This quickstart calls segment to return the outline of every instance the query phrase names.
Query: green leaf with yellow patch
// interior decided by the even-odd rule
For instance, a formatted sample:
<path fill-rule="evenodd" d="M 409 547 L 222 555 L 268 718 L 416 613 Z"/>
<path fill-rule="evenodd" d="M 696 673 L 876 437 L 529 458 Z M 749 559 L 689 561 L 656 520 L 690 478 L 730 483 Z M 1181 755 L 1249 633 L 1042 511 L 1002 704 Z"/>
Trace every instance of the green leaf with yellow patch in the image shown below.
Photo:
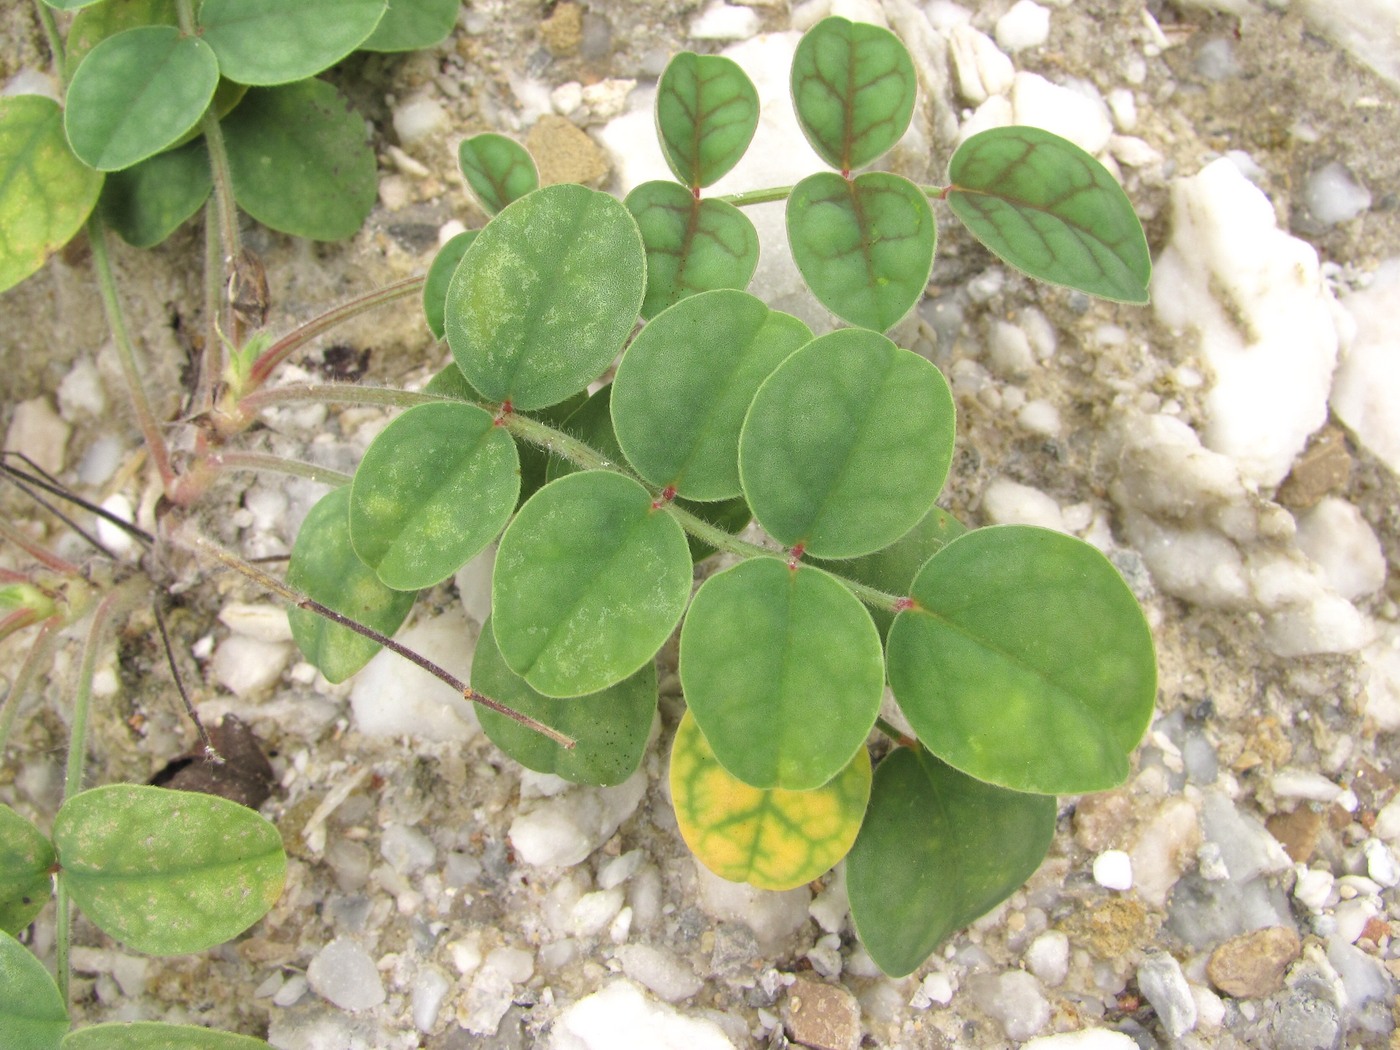
<path fill-rule="evenodd" d="M 51 896 L 52 869 L 57 857 L 49 839 L 30 822 L 8 806 L 0 805 L 0 930 L 16 935 L 31 922 Z"/>
<path fill-rule="evenodd" d="M 362 562 L 374 569 L 382 582 L 396 590 L 416 591 L 442 582 L 482 550 L 500 533 L 514 510 L 520 485 L 520 465 L 513 439 L 483 408 L 458 402 L 417 405 L 401 414 L 376 437 L 364 454 L 351 486 L 349 521 L 351 541 Z"/>
<path fill-rule="evenodd" d="M 870 793 L 872 775 L 868 751 L 862 746 L 842 771 L 824 785 L 808 791 L 755 788 L 734 777 L 719 763 L 690 711 L 686 712 L 678 728 L 671 752 L 670 785 L 678 825 L 685 842 L 698 859 L 722 878 L 770 890 L 790 890 L 820 876 L 847 854 L 857 836 Z"/>

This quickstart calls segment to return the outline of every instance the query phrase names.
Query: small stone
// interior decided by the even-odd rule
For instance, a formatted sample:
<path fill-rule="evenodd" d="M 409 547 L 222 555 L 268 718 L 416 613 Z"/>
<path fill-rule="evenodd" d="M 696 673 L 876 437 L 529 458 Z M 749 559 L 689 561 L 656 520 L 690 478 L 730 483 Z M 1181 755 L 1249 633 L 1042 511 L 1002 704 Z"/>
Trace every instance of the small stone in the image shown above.
<path fill-rule="evenodd" d="M 1280 504 L 1295 510 L 1306 510 L 1316 505 L 1325 497 L 1345 490 L 1349 483 L 1352 466 L 1352 458 L 1346 446 L 1346 440 L 1343 431 L 1334 425 L 1328 425 L 1318 432 L 1295 461 L 1288 476 L 1281 485 L 1275 497 Z"/>
<path fill-rule="evenodd" d="M 241 634 L 231 634 L 217 646 L 210 666 L 214 679 L 236 696 L 243 698 L 254 696 L 270 687 L 279 680 L 291 653 L 291 647 L 288 643 L 263 641 Z"/>
<path fill-rule="evenodd" d="M 784 1021 L 789 1037 L 795 1042 L 816 1050 L 857 1050 L 861 1040 L 860 1007 L 854 996 L 842 986 L 823 982 L 802 974 L 791 986 L 784 1004 Z"/>
<path fill-rule="evenodd" d="M 1297 541 L 1300 550 L 1321 567 L 1328 583 L 1342 597 L 1353 600 L 1375 593 L 1384 586 L 1388 573 L 1386 560 L 1380 541 L 1357 507 L 1343 499 L 1329 496 L 1298 517 Z"/>
<path fill-rule="evenodd" d="M 1107 1029 L 1090 1028 L 1079 1031 L 1035 1038 L 1023 1044 L 1021 1050 L 1138 1050 L 1139 1044 L 1130 1036 L 1123 1033 Z"/>
<path fill-rule="evenodd" d="M 995 27 L 996 43 L 1004 50 L 1012 53 L 1044 44 L 1049 35 L 1050 11 L 1033 0 L 1018 0 L 1008 11 L 997 20 Z"/>
<path fill-rule="evenodd" d="M 1323 825 L 1322 814 L 1305 806 L 1285 813 L 1272 814 L 1266 821 L 1266 829 L 1283 847 L 1291 859 L 1297 864 L 1307 864 L 1313 856 Z"/>
<path fill-rule="evenodd" d="M 625 975 L 639 983 L 667 1002 L 676 1003 L 688 999 L 703 988 L 703 984 L 688 965 L 667 950 L 649 945 L 632 944 L 621 947 L 616 951 Z"/>
<path fill-rule="evenodd" d="M 805 886 L 782 892 L 757 889 L 747 884 L 727 881 L 712 873 L 697 861 L 695 865 L 699 905 L 708 915 L 723 922 L 742 923 L 751 930 L 765 951 L 771 951 L 783 944 L 808 921 L 808 908 L 811 898 L 810 892 Z"/>
<path fill-rule="evenodd" d="M 561 1011 L 551 1029 L 549 1050 L 734 1050 L 734 1044 L 714 1022 L 684 1016 L 673 1008 L 649 1000 L 635 985 L 624 979 L 619 979 Z"/>
<path fill-rule="evenodd" d="M 1297 933 L 1284 927 L 1271 927 L 1239 935 L 1222 944 L 1212 952 L 1207 967 L 1208 978 L 1217 989 L 1235 998 L 1259 998 L 1273 994 L 1281 987 L 1285 971 L 1302 951 Z"/>
<path fill-rule="evenodd" d="M 1191 988 L 1177 960 L 1165 952 L 1152 952 L 1147 955 L 1137 969 L 1137 979 L 1139 987 L 1157 1014 L 1168 1034 L 1174 1039 L 1179 1039 L 1197 1025 L 1197 1006 Z"/>
<path fill-rule="evenodd" d="M 757 13 L 747 7 L 730 5 L 721 0 L 713 0 L 690 25 L 689 36 L 694 39 L 719 40 L 745 40 L 757 34 L 761 27 L 761 20 Z"/>
<path fill-rule="evenodd" d="M 525 146 L 537 162 L 541 186 L 566 183 L 598 185 L 610 174 L 606 155 L 589 136 L 565 118 L 552 114 L 544 114 L 533 126 L 527 136 Z"/>
<path fill-rule="evenodd" d="M 1029 1039 L 1043 1029 L 1050 1019 L 1050 1007 L 1036 978 L 1025 971 L 1011 970 L 999 974 L 977 973 L 968 978 L 964 987 L 977 1006 L 995 1020 L 1011 1040 Z"/>
<path fill-rule="evenodd" d="M 46 398 L 34 398 L 15 405 L 4 441 L 4 450 L 24 453 L 42 470 L 55 475 L 63 471 L 71 428 L 55 411 Z"/>
<path fill-rule="evenodd" d="M 1075 843 L 1083 848 L 1097 853 L 1110 847 L 1118 838 L 1130 818 L 1132 811 L 1132 802 L 1127 793 L 1122 791 L 1110 791 L 1084 796 L 1076 803 L 1073 821 Z"/>
<path fill-rule="evenodd" d="M 450 989 L 451 985 L 446 976 L 436 967 L 427 966 L 418 971 L 414 978 L 411 991 L 411 1009 L 414 1026 L 418 1031 L 426 1033 L 432 1030 L 436 1022 L 442 1003 Z"/>
<path fill-rule="evenodd" d="M 1053 987 L 1063 983 L 1068 974 L 1069 958 L 1069 939 L 1064 932 L 1057 930 L 1047 930 L 1038 935 L 1027 948 L 1024 957 L 1027 968 L 1046 986 Z"/>
<path fill-rule="evenodd" d="M 385 990 L 374 961 L 362 946 L 348 937 L 337 937 L 318 952 L 308 966 L 306 976 L 312 990 L 342 1009 L 352 1011 L 370 1009 L 384 1002 L 386 998 Z"/>
<path fill-rule="evenodd" d="M 1094 861 L 1092 869 L 1095 882 L 1107 889 L 1125 891 L 1131 889 L 1133 882 L 1133 872 L 1131 859 L 1128 854 L 1120 850 L 1107 850 L 1097 856 Z"/>
<path fill-rule="evenodd" d="M 1274 1050 L 1336 1050 L 1341 1044 L 1344 1025 L 1337 1005 L 1325 990 L 1321 981 L 1313 979 L 1300 982 L 1281 998 L 1269 1023 L 1270 1045 Z"/>
<path fill-rule="evenodd" d="M 1156 935 L 1159 923 L 1146 909 L 1140 901 L 1131 897 L 1116 897 L 1099 902 L 1087 910 L 1074 914 L 1066 924 L 1066 932 L 1072 940 L 1085 942 L 1094 955 L 1101 959 L 1116 959 L 1127 952 L 1151 941 Z"/>
<path fill-rule="evenodd" d="M 540 31 L 546 48 L 556 57 L 568 57 L 578 52 L 583 37 L 583 9 L 579 4 L 565 1 L 556 6 L 550 16 L 540 23 Z"/>
<path fill-rule="evenodd" d="M 1379 839 L 1366 840 L 1363 850 L 1367 863 L 1367 873 L 1372 880 L 1383 887 L 1390 888 L 1400 884 L 1400 863 L 1393 852 Z"/>

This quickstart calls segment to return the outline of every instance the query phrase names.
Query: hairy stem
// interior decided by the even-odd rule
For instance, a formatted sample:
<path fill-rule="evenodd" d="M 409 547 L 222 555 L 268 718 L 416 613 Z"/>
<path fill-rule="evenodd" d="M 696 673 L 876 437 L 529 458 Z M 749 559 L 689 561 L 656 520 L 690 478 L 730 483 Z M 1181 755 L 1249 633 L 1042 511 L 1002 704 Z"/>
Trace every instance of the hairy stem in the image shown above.
<path fill-rule="evenodd" d="M 114 617 L 130 599 L 129 587 L 118 587 L 103 597 L 94 610 L 79 670 L 72 719 L 64 786 L 64 799 L 69 799 L 81 791 L 86 754 L 86 735 L 91 705 L 93 680 L 103 641 Z"/>
<path fill-rule="evenodd" d="M 241 409 L 250 415 L 269 407 L 280 404 L 316 403 L 371 405 L 392 408 L 408 408 L 416 405 L 456 400 L 442 395 L 427 393 L 417 393 L 389 388 L 344 384 L 292 384 L 282 387 L 259 390 L 239 400 Z"/>
<path fill-rule="evenodd" d="M 466 700 L 479 704 L 516 721 L 526 727 L 547 737 L 566 749 L 575 747 L 575 741 L 566 735 L 475 690 L 438 665 L 382 633 L 349 618 L 288 586 L 284 582 L 226 551 L 199 535 L 194 535 L 190 540 L 192 546 L 242 574 L 262 587 L 299 608 L 312 612 L 372 640 L 426 671 L 455 690 Z"/>
<path fill-rule="evenodd" d="M 66 83 L 65 67 L 66 52 L 64 42 L 58 30 L 56 21 L 51 9 L 41 0 L 34 0 L 37 17 L 44 31 L 52 57 L 54 73 L 60 83 Z"/>
<path fill-rule="evenodd" d="M 366 312 L 420 292 L 426 279 L 420 275 L 401 280 L 351 300 L 306 323 L 281 338 L 260 355 L 250 368 L 248 390 L 253 391 L 264 383 L 272 371 L 292 353 L 333 327 Z"/>
<path fill-rule="evenodd" d="M 918 742 L 916 738 L 911 737 L 882 717 L 877 717 L 874 726 L 900 746 L 914 748 L 918 746 Z"/>
<path fill-rule="evenodd" d="M 134 348 L 129 336 L 108 254 L 105 225 L 94 211 L 87 224 L 93 259 L 106 317 L 114 338 L 129 397 L 145 442 L 159 473 L 165 490 L 172 489 L 175 478 L 167 446 L 161 433 L 141 379 Z"/>
<path fill-rule="evenodd" d="M 51 618 L 42 624 L 16 674 L 3 703 L 0 707 L 0 759 L 2 759 L 22 700 L 41 667 L 47 666 L 57 643 L 62 625 L 60 618 Z"/>
<path fill-rule="evenodd" d="M 336 488 L 352 481 L 352 475 L 317 465 L 263 453 L 228 451 L 214 454 L 209 457 L 209 463 L 218 469 L 272 472 L 304 478 Z"/>
<path fill-rule="evenodd" d="M 759 189 L 721 196 L 714 199 L 729 203 L 737 207 L 742 207 L 785 200 L 790 196 L 793 186 L 783 186 Z"/>

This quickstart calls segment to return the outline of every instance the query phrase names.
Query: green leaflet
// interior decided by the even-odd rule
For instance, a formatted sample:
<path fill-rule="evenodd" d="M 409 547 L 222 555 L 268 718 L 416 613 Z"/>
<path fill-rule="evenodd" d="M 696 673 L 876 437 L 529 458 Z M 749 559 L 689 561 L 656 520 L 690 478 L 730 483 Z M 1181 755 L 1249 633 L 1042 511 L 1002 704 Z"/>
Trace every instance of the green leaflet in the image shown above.
<path fill-rule="evenodd" d="M 135 785 L 114 785 L 88 790 L 66 800 L 54 821 L 53 838 L 61 866 L 59 877 L 77 905 L 103 931 L 137 951 L 160 956 L 202 951 L 237 935 L 261 917 L 281 895 L 286 863 L 279 831 L 253 810 L 214 795 Z"/>
<path fill-rule="evenodd" d="M 445 334 L 445 305 L 448 288 L 465 251 L 475 238 L 478 231 L 470 230 L 454 235 L 438 252 L 429 268 L 423 291 L 423 304 L 426 321 L 435 338 L 442 340 Z M 454 364 L 453 369 L 460 375 Z"/>
<path fill-rule="evenodd" d="M 388 5 L 384 0 L 252 0 L 203 0 L 197 17 L 203 40 L 216 52 L 223 75 L 242 84 L 265 86 L 285 84 L 312 76 L 330 67 L 366 41 L 378 24 Z"/>
<path fill-rule="evenodd" d="M 680 495 L 694 500 L 720 500 L 741 494 L 738 453 L 740 427 L 761 383 L 793 352 L 811 340 L 810 329 L 794 317 L 768 308 L 762 301 L 742 291 L 720 290 L 693 295 L 658 315 L 633 339 L 617 368 L 610 404 L 616 437 L 629 462 L 646 481 L 660 488 L 671 487 Z"/>
<path fill-rule="evenodd" d="M 930 362 L 865 329 L 843 329 L 815 339 L 786 359 L 762 384 L 748 412 L 740 437 L 739 464 L 744 493 L 757 519 L 776 540 L 821 558 L 845 558 L 871 553 L 896 540 L 926 515 L 942 487 L 951 462 L 954 434 L 954 406 L 946 381 Z"/>
<path fill-rule="evenodd" d="M 371 35 L 360 46 L 361 50 L 388 52 L 409 51 L 431 47 L 445 39 L 453 30 L 461 5 L 459 0 L 393 0 Z"/>
<path fill-rule="evenodd" d="M 917 969 L 945 938 L 1002 902 L 1033 873 L 1045 856 L 1055 831 L 1056 801 L 1052 796 L 1020 794 L 966 777 L 921 749 L 896 748 L 878 766 L 864 823 L 847 859 L 847 886 L 852 918 L 863 944 L 884 973 L 902 978 Z"/>
<path fill-rule="evenodd" d="M 71 1032 L 62 1041 L 60 1050 L 271 1050 L 270 1044 L 255 1038 L 192 1025 L 176 1025 L 154 1022 L 132 1022 L 91 1025 Z"/>
<path fill-rule="evenodd" d="M 790 566 L 775 558 L 753 558 L 708 578 L 695 595 L 680 636 L 680 675 L 688 706 L 720 764 L 741 782 L 760 788 L 814 789 L 836 776 L 862 746 L 879 710 L 885 672 L 878 633 L 861 603 L 827 574 L 810 566 Z"/>
<path fill-rule="evenodd" d="M 666 512 L 653 506 L 652 496 L 638 483 L 611 471 L 586 471 L 565 476 L 544 486 L 522 507 L 501 538 L 493 574 L 492 607 L 494 637 L 508 666 L 542 694 L 555 697 L 581 696 L 599 691 L 630 676 L 654 656 L 680 619 L 689 596 L 692 565 L 682 529 Z"/>
<path fill-rule="evenodd" d="M 795 262 L 814 295 L 835 314 L 851 324 L 881 332 L 889 330 L 908 313 L 922 297 L 931 272 L 937 230 L 927 196 L 916 186 L 903 177 L 883 172 L 868 173 L 849 180 L 830 172 L 814 174 L 793 187 L 785 216 Z"/>
<path fill-rule="evenodd" d="M 911 591 L 916 606 L 899 614 L 889 632 L 887 651 L 889 681 L 900 706 L 924 745 L 947 763 L 976 778 L 1015 790 L 1048 794 L 1079 794 L 1117 786 L 1129 775 L 1128 757 L 1148 726 L 1155 697 L 1156 673 L 1152 637 L 1140 607 L 1116 570 L 1099 551 L 1074 537 L 1029 526 L 998 526 L 971 531 L 941 548 L 918 574 Z"/>
<path fill-rule="evenodd" d="M 576 184 L 546 186 L 509 205 L 479 233 L 460 263 L 448 290 L 445 329 L 455 361 L 470 383 L 490 399 L 526 411 L 551 405 L 577 392 L 603 372 L 630 333 L 641 306 L 645 281 L 645 255 L 636 224 L 619 200 Z"/>
<path fill-rule="evenodd" d="M 790 87 L 800 127 L 817 153 L 832 167 L 845 174 L 869 163 L 891 148 L 906 131 L 913 112 L 917 82 L 910 54 L 899 39 L 883 28 L 829 16 L 805 33 L 794 54 Z"/>
<path fill-rule="evenodd" d="M 173 26 L 145 26 L 126 30 L 101 41 L 88 53 L 75 72 L 67 92 L 64 120 L 66 133 L 76 156 L 100 172 L 125 169 L 173 144 L 195 126 L 212 99 L 219 80 L 219 66 L 212 49 L 201 38 L 186 36 Z"/>
<path fill-rule="evenodd" d="M 656 180 L 639 185 L 627 196 L 625 204 L 636 220 L 645 245 L 647 276 L 646 294 L 641 313 L 647 319 L 688 296 L 713 289 L 746 287 L 756 270 L 759 254 L 758 235 L 751 221 L 735 206 L 717 199 L 698 199 L 680 184 Z"/>
<path fill-rule="evenodd" d="M 212 182 L 206 145 L 202 140 L 163 152 L 122 171 L 112 173 L 105 182 L 100 200 L 101 217 L 128 243 L 139 248 L 149 248 L 161 243 L 201 208 L 211 192 Z"/>
<path fill-rule="evenodd" d="M 57 986 L 42 963 L 10 934 L 0 930 L 0 1032 L 4 1032 L 6 1050 L 56 1050 L 69 1026 L 67 1010 Z"/>
<path fill-rule="evenodd" d="M 463 140 L 458 149 L 459 165 L 465 179 L 488 216 L 495 216 L 508 205 L 539 188 L 539 176 L 533 160 L 525 148 L 511 139 L 495 133 L 482 133 Z"/>
<path fill-rule="evenodd" d="M 236 109 L 222 122 L 235 198 L 239 206 L 263 224 L 282 232 L 315 240 L 338 240 L 357 233 L 377 197 L 376 158 L 366 142 L 364 121 L 327 82 L 308 80 L 277 87 L 250 90 Z"/>
<path fill-rule="evenodd" d="M 1142 227 L 1124 191 L 1102 165 L 1079 147 L 1046 131 L 1029 127 L 1002 127 L 975 134 L 960 146 L 950 162 L 948 203 L 956 215 L 980 241 L 1008 263 L 1041 280 L 1071 287 L 1103 298 L 1131 303 L 1147 303 L 1151 261 Z"/>
<path fill-rule="evenodd" d="M 444 581 L 497 537 L 514 510 L 520 486 L 520 465 L 514 441 L 483 409 L 465 403 L 422 404 L 404 411 L 377 436 L 366 451 L 351 485 L 349 512 L 350 537 L 356 553 L 387 587 L 404 591 L 416 591 Z"/>
<path fill-rule="evenodd" d="M 672 57 L 657 86 L 656 119 L 658 136 L 664 157 L 678 180 L 694 190 L 713 184 L 736 165 L 751 142 L 759 120 L 759 99 L 752 81 L 734 61 L 724 57 L 683 52 Z"/>
<path fill-rule="evenodd" d="M 0 931 L 16 935 L 31 922 L 51 896 L 52 871 L 56 858 L 52 845 L 39 829 L 8 806 L 0 805 Z"/>
<path fill-rule="evenodd" d="M 617 683 L 590 695 L 559 699 L 543 696 L 505 664 L 489 621 L 483 627 L 472 661 L 471 684 L 475 689 L 574 738 L 576 747 L 567 749 L 510 718 L 480 705 L 476 710 L 483 730 L 498 747 L 527 768 L 556 775 L 575 783 L 606 785 L 620 784 L 635 772 L 643 758 L 657 703 L 657 683 L 655 663 L 647 660 L 637 672 Z"/>
<path fill-rule="evenodd" d="M 404 623 L 416 596 L 414 592 L 394 590 L 384 585 L 373 570 L 360 561 L 351 544 L 349 522 L 350 485 L 330 491 L 310 510 L 297 535 L 287 573 L 288 585 L 357 622 L 390 636 Z M 379 650 L 382 645 L 309 610 L 293 608 L 287 612 L 293 636 L 305 657 L 331 682 L 341 682 L 362 668 Z"/>
<path fill-rule="evenodd" d="M 103 176 L 82 163 L 73 153 L 64 134 L 62 112 L 55 101 L 35 94 L 0 98 L 0 292 L 13 286 L 40 268 L 50 253 L 63 246 L 81 229 L 96 202 L 103 183 Z"/>

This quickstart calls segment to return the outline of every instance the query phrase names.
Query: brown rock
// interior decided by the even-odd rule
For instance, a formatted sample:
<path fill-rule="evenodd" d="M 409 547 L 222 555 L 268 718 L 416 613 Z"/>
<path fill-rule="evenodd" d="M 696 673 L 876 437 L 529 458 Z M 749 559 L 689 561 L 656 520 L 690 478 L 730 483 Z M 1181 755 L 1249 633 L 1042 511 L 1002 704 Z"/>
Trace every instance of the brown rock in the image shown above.
<path fill-rule="evenodd" d="M 605 155 L 589 136 L 565 118 L 553 114 L 542 116 L 530 130 L 525 145 L 538 164 L 541 186 L 565 183 L 600 184 L 606 177 L 609 170 Z"/>
<path fill-rule="evenodd" d="M 1156 937 L 1161 922 L 1140 901 L 1132 897 L 1113 897 L 1098 902 L 1090 908 L 1071 917 L 1065 924 L 1065 928 L 1072 941 L 1084 943 L 1095 956 L 1101 959 L 1116 959 L 1132 949 L 1139 948 L 1149 943 Z"/>
<path fill-rule="evenodd" d="M 857 1050 L 861 1040 L 860 1007 L 854 996 L 842 986 L 825 983 L 809 975 L 801 975 L 790 988 L 784 1004 L 784 1020 L 790 1040 L 813 1050 Z"/>
<path fill-rule="evenodd" d="M 1343 491 L 1349 482 L 1352 462 L 1342 430 L 1334 425 L 1330 425 L 1319 432 L 1295 462 L 1290 473 L 1278 490 L 1276 498 L 1279 503 L 1296 510 L 1303 510 L 1313 507 L 1328 495 Z"/>
<path fill-rule="evenodd" d="M 1073 821 L 1075 843 L 1095 854 L 1116 845 L 1132 813 L 1132 804 L 1127 792 L 1119 790 L 1086 795 L 1076 803 Z"/>
<path fill-rule="evenodd" d="M 540 30 L 546 48 L 556 57 L 566 57 L 578 53 L 582 39 L 583 23 L 583 10 L 577 3 L 565 2 L 557 5 L 551 15 L 540 24 Z"/>
<path fill-rule="evenodd" d="M 1287 813 L 1279 813 L 1269 817 L 1266 822 L 1267 830 L 1282 846 L 1295 863 L 1308 863 L 1314 853 L 1323 825 L 1322 815 L 1308 807 L 1304 806 Z"/>
<path fill-rule="evenodd" d="M 1293 930 L 1281 927 L 1272 927 L 1246 933 L 1230 939 L 1216 948 L 1207 963 L 1207 974 L 1212 984 L 1220 991 L 1235 998 L 1263 998 L 1282 988 L 1284 974 L 1289 965 L 1300 956 L 1301 948 L 1299 937 Z"/>

